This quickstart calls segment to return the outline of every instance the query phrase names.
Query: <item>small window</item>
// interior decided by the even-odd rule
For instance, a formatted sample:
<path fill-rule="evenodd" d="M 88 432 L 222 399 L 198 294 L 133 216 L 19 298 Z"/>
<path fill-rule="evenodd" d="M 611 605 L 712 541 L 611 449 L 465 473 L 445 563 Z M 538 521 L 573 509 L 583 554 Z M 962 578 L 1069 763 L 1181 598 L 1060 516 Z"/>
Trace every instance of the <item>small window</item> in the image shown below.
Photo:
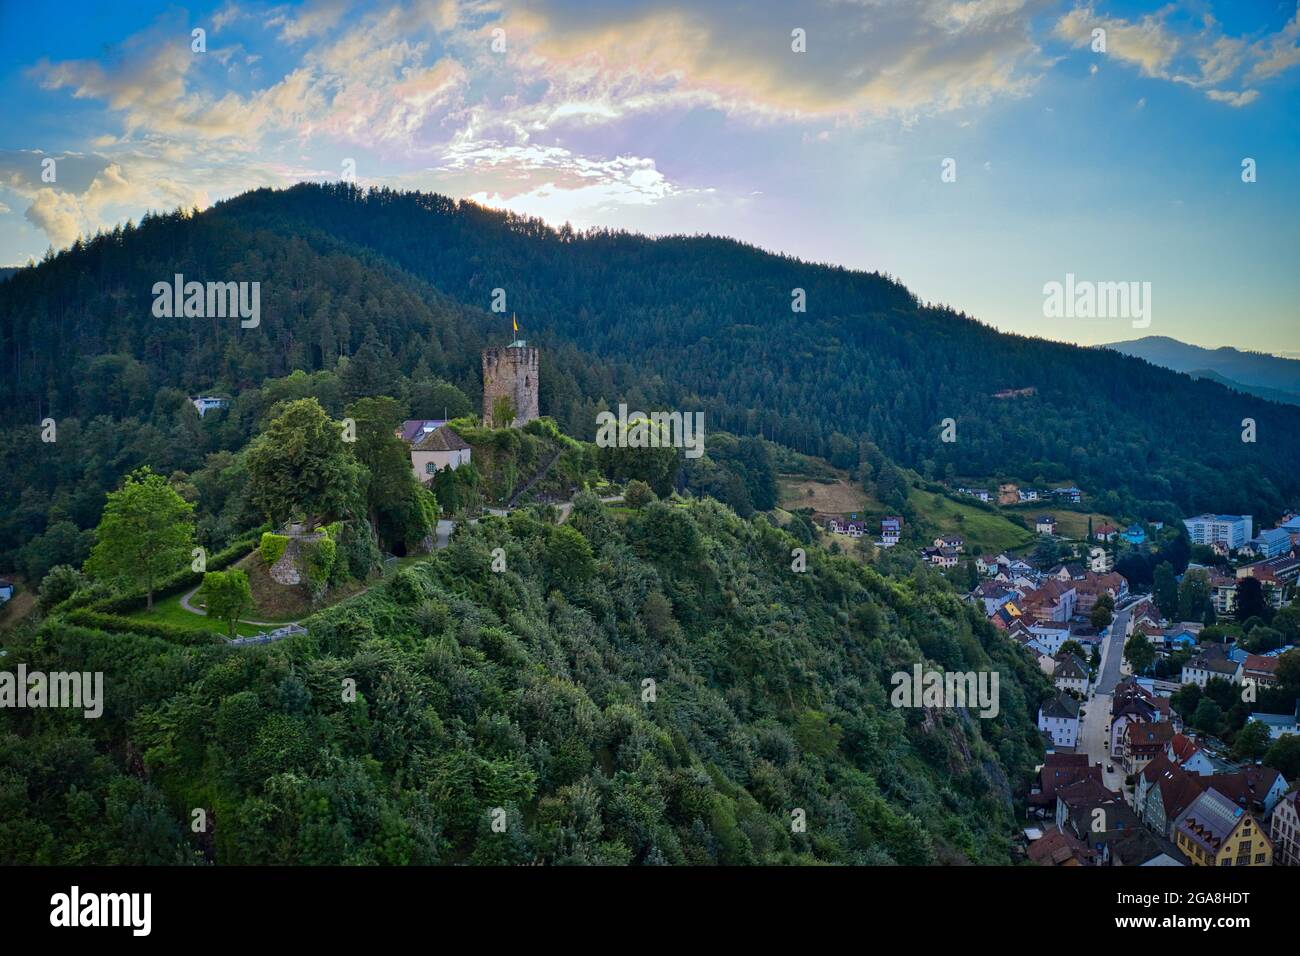
<path fill-rule="evenodd" d="M 437 470 L 436 462 L 429 461 L 425 466 L 426 474 L 435 474 Z"/>

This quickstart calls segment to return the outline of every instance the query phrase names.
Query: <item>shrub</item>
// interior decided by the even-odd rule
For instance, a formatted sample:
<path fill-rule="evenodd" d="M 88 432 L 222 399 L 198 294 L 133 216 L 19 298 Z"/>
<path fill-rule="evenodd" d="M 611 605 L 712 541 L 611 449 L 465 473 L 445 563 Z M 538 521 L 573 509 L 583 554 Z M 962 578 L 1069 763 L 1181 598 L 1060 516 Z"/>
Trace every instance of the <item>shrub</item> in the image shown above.
<path fill-rule="evenodd" d="M 288 543 L 288 537 L 270 532 L 266 532 L 261 537 L 259 550 L 264 561 L 268 567 L 273 566 L 283 555 Z"/>

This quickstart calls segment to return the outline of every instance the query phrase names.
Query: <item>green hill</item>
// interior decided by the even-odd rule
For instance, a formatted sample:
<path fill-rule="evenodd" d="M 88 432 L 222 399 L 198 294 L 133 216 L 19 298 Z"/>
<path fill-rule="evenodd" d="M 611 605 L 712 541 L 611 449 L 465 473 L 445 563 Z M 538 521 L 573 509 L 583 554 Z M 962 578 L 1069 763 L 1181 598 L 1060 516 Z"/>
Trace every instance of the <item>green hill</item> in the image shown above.
<path fill-rule="evenodd" d="M 760 518 L 745 523 L 716 503 L 654 504 L 620 517 L 587 495 L 564 526 L 549 525 L 525 512 L 467 527 L 437 556 L 406 566 L 391 581 L 308 619 L 309 635 L 260 648 L 187 646 L 149 635 L 99 632 L 55 616 L 11 649 L 10 661 L 53 670 L 69 663 L 106 674 L 105 717 L 91 722 L 57 711 L 6 711 L 0 718 L 0 859 L 7 863 L 175 863 L 205 858 L 221 863 L 1009 863 L 1016 825 L 1012 794 L 1025 786 L 1042 749 L 1031 715 L 1048 688 L 1038 669 L 931 574 L 897 582 L 813 548 L 805 574 L 790 570 L 792 539 Z M 948 669 L 999 671 L 1001 714 L 989 720 L 963 712 L 890 707 L 890 675 L 924 659 Z M 195 836 L 187 825 L 195 807 L 207 809 L 212 830 Z M 491 572 L 493 548 L 504 549 L 507 571 Z"/>

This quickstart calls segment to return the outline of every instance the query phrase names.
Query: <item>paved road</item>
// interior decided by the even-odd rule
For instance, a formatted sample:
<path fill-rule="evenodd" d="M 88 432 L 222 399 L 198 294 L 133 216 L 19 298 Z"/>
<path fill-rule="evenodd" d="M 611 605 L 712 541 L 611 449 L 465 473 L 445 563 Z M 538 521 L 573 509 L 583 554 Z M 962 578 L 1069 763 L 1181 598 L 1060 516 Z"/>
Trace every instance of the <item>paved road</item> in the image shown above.
<path fill-rule="evenodd" d="M 1123 649 L 1131 613 L 1130 609 L 1117 611 L 1101 648 L 1102 660 L 1097 685 L 1086 705 L 1078 751 L 1088 753 L 1091 763 L 1101 763 L 1104 784 L 1110 789 L 1123 792 L 1124 773 L 1110 753 L 1109 723 L 1113 691 L 1122 674 Z M 1115 766 L 1114 772 L 1106 769 L 1110 766 Z"/>
<path fill-rule="evenodd" d="M 181 597 L 180 604 L 185 610 L 198 615 L 207 616 L 206 609 L 192 605 L 191 600 L 202 586 L 201 584 Z M 299 622 L 269 622 L 240 619 L 239 623 L 255 626 L 276 628 Z"/>
<path fill-rule="evenodd" d="M 1121 676 L 1121 665 L 1123 657 L 1123 648 L 1127 633 L 1131 609 L 1117 611 L 1107 633 L 1107 638 L 1102 649 L 1102 665 L 1098 679 L 1097 694 L 1110 696 Z"/>

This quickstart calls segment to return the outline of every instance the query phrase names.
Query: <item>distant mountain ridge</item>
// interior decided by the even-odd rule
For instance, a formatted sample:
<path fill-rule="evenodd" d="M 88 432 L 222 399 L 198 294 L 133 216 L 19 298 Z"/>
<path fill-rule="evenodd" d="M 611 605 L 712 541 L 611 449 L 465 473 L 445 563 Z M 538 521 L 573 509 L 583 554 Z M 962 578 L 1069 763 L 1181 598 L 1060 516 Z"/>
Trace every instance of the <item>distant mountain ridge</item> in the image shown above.
<path fill-rule="evenodd" d="M 1294 403 L 1300 398 L 1300 359 L 1284 358 L 1264 353 L 1244 351 L 1229 347 L 1210 349 L 1188 344 L 1166 336 L 1149 336 L 1139 339 L 1108 344 L 1101 347 L 1139 358 L 1168 369 L 1214 380 L 1241 391 L 1278 401 L 1285 400 Z M 1261 393 L 1254 389 L 1276 390 L 1291 397 L 1284 399 Z"/>

